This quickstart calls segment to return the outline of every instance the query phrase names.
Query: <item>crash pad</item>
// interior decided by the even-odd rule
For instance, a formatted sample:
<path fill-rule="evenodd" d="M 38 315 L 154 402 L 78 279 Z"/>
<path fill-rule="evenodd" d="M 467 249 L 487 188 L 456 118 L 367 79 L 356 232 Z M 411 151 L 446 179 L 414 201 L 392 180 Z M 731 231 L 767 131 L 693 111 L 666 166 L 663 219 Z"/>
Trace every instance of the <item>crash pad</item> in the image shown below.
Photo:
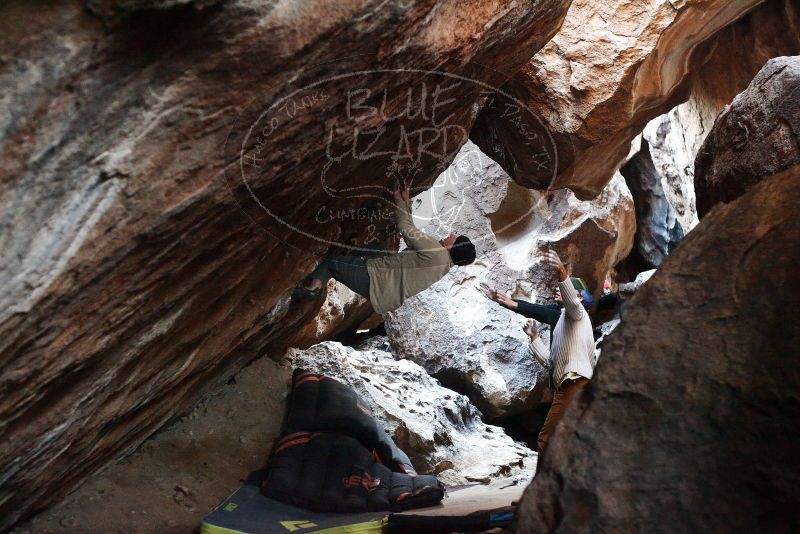
<path fill-rule="evenodd" d="M 439 532 L 479 532 L 496 528 L 503 528 L 511 525 L 516 507 L 511 503 L 520 499 L 527 484 L 520 483 L 512 485 L 499 483 L 494 485 L 475 485 L 447 489 L 447 496 L 439 505 L 391 514 L 387 521 L 387 531 L 392 534 L 417 533 L 423 532 L 431 534 Z"/>
<path fill-rule="evenodd" d="M 201 523 L 201 534 L 275 534 L 321 532 L 332 534 L 381 534 L 388 512 L 371 512 L 352 514 L 317 513 L 280 502 L 262 495 L 258 486 L 247 484 L 240 488 L 208 515 Z"/>
<path fill-rule="evenodd" d="M 520 500 L 528 481 L 524 483 L 510 485 L 501 483 L 492 485 L 476 484 L 467 486 L 447 487 L 447 496 L 439 505 L 401 512 L 394 514 L 408 516 L 417 515 L 440 516 L 445 515 L 456 516 L 469 514 L 482 511 L 487 511 L 511 505 L 511 502 Z"/>
<path fill-rule="evenodd" d="M 321 513 L 355 513 L 409 510 L 438 503 L 444 496 L 444 485 L 432 474 L 418 475 L 406 454 L 398 448 L 381 424 L 358 395 L 351 387 L 332 378 L 298 367 L 293 373 L 287 413 L 281 436 L 274 445 L 266 468 L 267 472 L 260 484 L 262 493 L 275 500 Z"/>
<path fill-rule="evenodd" d="M 438 505 L 399 513 L 373 512 L 353 514 L 317 513 L 280 502 L 262 495 L 257 484 L 246 484 L 234 493 L 205 518 L 201 525 L 201 534 L 256 534 L 324 532 L 331 534 L 378 534 L 382 532 L 446 532 L 454 527 L 464 532 L 507 526 L 513 517 L 514 509 L 511 503 L 521 498 L 526 484 L 508 485 L 478 485 L 449 488 L 445 499 Z"/>

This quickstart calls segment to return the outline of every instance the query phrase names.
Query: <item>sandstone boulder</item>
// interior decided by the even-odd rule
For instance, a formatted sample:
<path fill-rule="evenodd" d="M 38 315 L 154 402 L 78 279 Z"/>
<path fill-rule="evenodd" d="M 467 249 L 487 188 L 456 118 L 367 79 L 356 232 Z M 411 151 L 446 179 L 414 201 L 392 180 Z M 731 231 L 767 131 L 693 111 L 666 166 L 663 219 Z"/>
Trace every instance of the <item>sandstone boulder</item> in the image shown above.
<path fill-rule="evenodd" d="M 733 96 L 744 89 L 764 62 L 771 57 L 797 53 L 800 37 L 797 27 L 800 15 L 793 0 L 749 0 L 731 3 L 727 0 L 690 0 L 678 2 L 641 2 L 626 0 L 599 2 L 575 0 L 559 33 L 484 108 L 470 136 L 488 155 L 500 163 L 513 179 L 530 187 L 571 187 L 580 198 L 590 198 L 599 193 L 625 159 L 631 141 L 649 121 L 689 98 L 709 127 L 718 113 Z"/>
<path fill-rule="evenodd" d="M 575 0 L 558 34 L 503 89 L 524 104 L 528 113 L 538 119 L 537 137 L 530 141 L 532 148 L 503 132 L 513 131 L 515 115 L 509 114 L 502 95 L 500 105 L 489 105 L 483 110 L 471 138 L 516 180 L 531 187 L 570 187 L 581 198 L 592 198 L 600 192 L 628 153 L 630 142 L 650 120 L 665 112 L 686 98 L 686 82 L 705 58 L 703 44 L 712 39 L 715 34 L 759 4 L 760 0 L 733 2 L 726 0 L 689 0 L 681 2 L 642 2 L 626 0 L 607 2 Z M 527 154 L 536 151 L 537 142 L 552 139 L 558 152 L 546 164 L 531 160 Z"/>
<path fill-rule="evenodd" d="M 684 532 L 758 531 L 789 532 L 799 522 L 800 476 L 796 460 L 800 451 L 800 431 L 795 423 L 800 417 L 800 387 L 795 358 L 800 330 L 794 311 L 800 306 L 800 290 L 795 281 L 799 256 L 800 214 L 799 165 L 762 181 L 733 203 L 716 205 L 626 306 L 621 324 L 607 339 L 591 385 L 569 407 L 538 467 L 537 477 L 524 494 L 516 528 L 518 532 L 589 532 L 593 531 Z M 742 327 L 755 318 L 754 328 Z"/>
<path fill-rule="evenodd" d="M 767 62 L 746 90 L 736 97 L 731 104 L 718 118 L 712 131 L 706 139 L 696 161 L 695 182 L 699 214 L 704 216 L 717 202 L 728 202 L 741 196 L 758 180 L 800 163 L 800 56 L 774 58 Z"/>
<path fill-rule="evenodd" d="M 365 401 L 372 412 L 382 423 L 397 445 L 408 454 L 419 473 L 436 473 L 446 484 L 462 484 L 472 481 L 487 482 L 494 478 L 529 477 L 535 465 L 536 454 L 525 446 L 515 442 L 505 434 L 502 428 L 482 423 L 480 412 L 465 397 L 443 387 L 420 366 L 408 360 L 394 360 L 384 337 L 356 349 L 333 342 L 323 342 L 304 351 L 292 349 L 287 353 L 286 359 L 292 366 L 305 368 L 334 378 L 353 388 Z"/>
<path fill-rule="evenodd" d="M 221 384 L 268 345 L 282 346 L 293 331 L 317 314 L 315 307 L 285 307 L 286 297 L 331 245 L 368 230 L 357 209 L 379 211 L 386 187 L 399 178 L 413 178 L 415 187 L 427 188 L 465 141 L 486 87 L 498 86 L 556 32 L 569 0 L 546 0 L 538 3 L 418 0 L 387 4 L 381 1 L 311 2 L 227 1 L 199 10 L 207 1 L 100 1 L 85 3 L 4 1 L 0 7 L 0 293 L 0 466 L 0 530 L 60 497 L 108 461 L 131 451 L 156 429 L 195 403 L 204 392 Z M 107 19 L 102 7 L 115 8 Z"/>
<path fill-rule="evenodd" d="M 685 109 L 681 122 L 697 132 L 704 132 L 699 137 L 700 144 L 711 130 L 718 115 L 738 94 L 745 90 L 767 61 L 775 57 L 799 55 L 800 51 L 800 11 L 795 0 L 765 0 L 745 15 L 719 32 L 705 48 L 709 51 L 702 67 L 692 78 L 690 98 L 679 107 Z M 687 120 L 689 114 L 695 118 Z M 700 145 L 696 145 L 695 154 Z"/>
<path fill-rule="evenodd" d="M 642 134 L 650 146 L 650 153 L 657 170 L 662 175 L 664 188 L 671 203 L 678 213 L 681 224 L 687 232 L 697 224 L 694 188 L 694 162 L 703 142 L 711 130 L 718 115 L 739 93 L 746 89 L 765 62 L 774 57 L 797 54 L 800 50 L 800 11 L 793 0 L 765 0 L 743 17 L 721 30 L 706 47 L 709 51 L 701 69 L 691 78 L 691 92 L 688 100 L 648 123 Z"/>
<path fill-rule="evenodd" d="M 694 161 L 720 112 L 738 93 L 745 89 L 766 60 L 777 55 L 800 52 L 800 13 L 792 3 L 785 0 L 772 0 L 763 3 L 736 22 L 723 29 L 705 46 L 709 51 L 702 67 L 691 79 L 691 92 L 688 100 L 649 122 L 638 139 L 634 140 L 634 161 L 626 161 L 623 171 L 631 187 L 639 215 L 637 219 L 637 245 L 621 271 L 631 276 L 640 270 L 657 266 L 665 251 L 674 246 L 675 224 L 670 232 L 663 223 L 675 217 L 685 233 L 691 230 L 697 222 L 694 177 Z M 666 203 L 649 195 L 641 196 L 637 183 L 648 183 L 658 188 L 653 171 L 659 175 Z M 731 60 L 731 50 L 737 50 L 735 60 Z M 645 212 L 662 215 L 654 217 L 645 216 Z M 769 33 L 760 28 L 773 28 Z"/>
<path fill-rule="evenodd" d="M 529 408 L 538 403 L 547 373 L 530 354 L 522 327 L 524 318 L 486 299 L 479 291 L 479 283 L 485 282 L 517 297 L 532 300 L 553 298 L 552 272 L 541 264 L 544 249 L 556 249 L 575 273 L 585 278 L 595 288 L 607 277 L 610 269 L 630 251 L 635 227 L 632 198 L 619 174 L 594 201 L 580 201 L 567 190 L 545 193 L 525 189 L 512 182 L 499 166 L 470 143 L 463 148 L 450 168 L 438 178 L 431 190 L 415 198 L 412 205 L 416 224 L 432 235 L 443 237 L 451 232 L 468 234 L 477 245 L 478 259 L 473 265 L 455 269 L 430 288 L 405 302 L 400 309 L 386 315 L 386 329 L 395 355 L 415 361 L 448 386 L 467 394 L 487 417 L 497 417 Z M 549 332 L 545 329 L 542 334 L 549 340 Z"/>

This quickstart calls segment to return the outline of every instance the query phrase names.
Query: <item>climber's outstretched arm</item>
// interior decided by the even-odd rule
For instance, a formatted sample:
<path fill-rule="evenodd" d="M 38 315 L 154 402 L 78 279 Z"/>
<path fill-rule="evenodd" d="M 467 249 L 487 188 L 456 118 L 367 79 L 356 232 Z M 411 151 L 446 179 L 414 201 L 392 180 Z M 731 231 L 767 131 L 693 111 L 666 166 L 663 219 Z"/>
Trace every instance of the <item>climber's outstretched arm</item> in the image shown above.
<path fill-rule="evenodd" d="M 405 188 L 394 192 L 396 222 L 398 229 L 402 236 L 408 248 L 421 252 L 428 251 L 435 251 L 439 250 L 443 247 L 438 241 L 431 237 L 421 230 L 415 227 L 412 219 L 409 195 L 410 195 L 409 188 Z"/>

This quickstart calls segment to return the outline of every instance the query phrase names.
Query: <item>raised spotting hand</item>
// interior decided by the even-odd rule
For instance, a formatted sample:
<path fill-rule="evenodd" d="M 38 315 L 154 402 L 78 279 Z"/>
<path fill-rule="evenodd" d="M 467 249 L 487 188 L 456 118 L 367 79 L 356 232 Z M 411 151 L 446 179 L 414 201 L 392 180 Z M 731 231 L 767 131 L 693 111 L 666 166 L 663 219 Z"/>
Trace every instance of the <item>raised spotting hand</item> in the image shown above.
<path fill-rule="evenodd" d="M 496 302 L 509 309 L 514 310 L 518 308 L 518 303 L 508 296 L 500 292 L 484 283 L 480 283 L 480 291 L 488 298 Z"/>
<path fill-rule="evenodd" d="M 539 337 L 537 327 L 537 322 L 533 319 L 529 319 L 523 326 L 523 330 L 526 335 L 528 335 L 533 341 Z"/>
<path fill-rule="evenodd" d="M 562 261 L 557 253 L 553 250 L 548 250 L 545 256 L 545 260 L 548 265 L 555 271 L 559 281 L 565 281 L 568 276 L 568 272 Z"/>

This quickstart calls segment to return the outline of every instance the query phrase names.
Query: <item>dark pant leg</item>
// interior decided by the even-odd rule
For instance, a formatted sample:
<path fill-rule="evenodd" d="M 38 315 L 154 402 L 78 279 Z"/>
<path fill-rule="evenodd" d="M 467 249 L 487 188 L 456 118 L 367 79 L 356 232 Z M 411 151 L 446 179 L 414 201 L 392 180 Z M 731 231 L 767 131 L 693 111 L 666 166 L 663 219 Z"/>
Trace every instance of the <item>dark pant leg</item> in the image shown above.
<path fill-rule="evenodd" d="M 537 444 L 539 455 L 545 450 L 557 425 L 562 418 L 565 410 L 574 396 L 582 390 L 589 381 L 587 378 L 578 378 L 580 379 L 566 381 L 563 387 L 555 392 L 551 406 L 537 439 Z"/>
<path fill-rule="evenodd" d="M 325 259 L 320 262 L 314 270 L 309 276 L 309 278 L 319 280 L 322 282 L 323 287 L 327 285 L 327 283 L 333 276 L 330 269 L 329 260 Z"/>
<path fill-rule="evenodd" d="M 331 278 L 335 279 L 363 297 L 369 298 L 369 277 L 366 265 L 367 258 L 359 256 L 337 256 L 323 260 L 311 276 L 320 280 L 325 284 Z M 321 276 L 327 276 L 327 278 L 323 279 Z"/>
<path fill-rule="evenodd" d="M 366 256 L 370 258 L 380 257 L 388 255 L 389 253 L 381 241 L 376 239 L 370 243 L 363 246 L 363 251 L 359 250 L 359 255 Z"/>

